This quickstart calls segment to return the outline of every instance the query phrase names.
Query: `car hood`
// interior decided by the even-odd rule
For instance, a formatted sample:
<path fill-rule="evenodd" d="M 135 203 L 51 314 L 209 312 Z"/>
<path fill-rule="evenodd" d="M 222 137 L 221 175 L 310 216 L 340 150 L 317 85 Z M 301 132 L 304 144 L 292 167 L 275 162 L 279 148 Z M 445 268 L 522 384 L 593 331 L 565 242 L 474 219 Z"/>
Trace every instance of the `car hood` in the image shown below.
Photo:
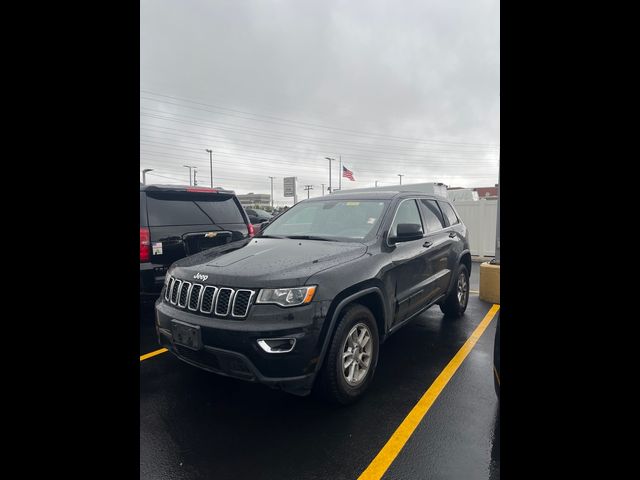
<path fill-rule="evenodd" d="M 204 284 L 251 288 L 289 287 L 303 285 L 310 276 L 323 270 L 358 258 L 366 253 L 367 247 L 361 243 L 308 240 L 264 238 L 258 237 L 230 243 L 204 251 L 177 261 L 172 266 L 169 273 L 180 279 L 193 281 L 196 274 L 207 275 L 206 280 L 195 280 Z"/>

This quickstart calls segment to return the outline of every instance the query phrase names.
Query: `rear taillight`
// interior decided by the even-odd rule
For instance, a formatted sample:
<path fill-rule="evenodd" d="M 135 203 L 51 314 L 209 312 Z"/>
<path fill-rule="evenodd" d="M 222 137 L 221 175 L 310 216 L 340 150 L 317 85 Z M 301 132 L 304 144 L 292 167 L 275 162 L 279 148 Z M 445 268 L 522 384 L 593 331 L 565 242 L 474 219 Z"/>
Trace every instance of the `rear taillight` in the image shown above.
<path fill-rule="evenodd" d="M 149 229 L 140 227 L 140 262 L 150 262 L 150 236 Z"/>
<path fill-rule="evenodd" d="M 255 231 L 254 226 L 250 223 L 247 225 L 248 229 L 248 233 L 249 237 L 253 237 L 255 235 Z"/>

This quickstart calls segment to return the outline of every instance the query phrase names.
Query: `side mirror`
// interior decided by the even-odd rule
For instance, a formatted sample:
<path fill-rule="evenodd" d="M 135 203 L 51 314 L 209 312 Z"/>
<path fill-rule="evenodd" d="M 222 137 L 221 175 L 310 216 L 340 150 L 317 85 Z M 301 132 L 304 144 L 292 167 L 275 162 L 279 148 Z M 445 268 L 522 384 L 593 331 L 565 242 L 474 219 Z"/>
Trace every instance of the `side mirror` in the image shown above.
<path fill-rule="evenodd" d="M 389 237 L 389 244 L 392 244 L 422 239 L 423 237 L 422 227 L 418 224 L 402 223 L 397 225 L 397 235 L 393 237 Z"/>

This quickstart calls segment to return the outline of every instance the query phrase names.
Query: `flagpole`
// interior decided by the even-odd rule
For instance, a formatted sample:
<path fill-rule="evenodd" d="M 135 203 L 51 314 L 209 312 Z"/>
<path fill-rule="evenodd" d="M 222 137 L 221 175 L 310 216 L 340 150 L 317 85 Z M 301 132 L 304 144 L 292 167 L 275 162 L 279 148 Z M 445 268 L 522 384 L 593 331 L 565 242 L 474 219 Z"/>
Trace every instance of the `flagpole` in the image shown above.
<path fill-rule="evenodd" d="M 341 179 L 343 175 L 343 170 L 341 160 L 341 154 L 339 157 L 340 169 L 339 186 L 339 190 L 341 190 Z"/>

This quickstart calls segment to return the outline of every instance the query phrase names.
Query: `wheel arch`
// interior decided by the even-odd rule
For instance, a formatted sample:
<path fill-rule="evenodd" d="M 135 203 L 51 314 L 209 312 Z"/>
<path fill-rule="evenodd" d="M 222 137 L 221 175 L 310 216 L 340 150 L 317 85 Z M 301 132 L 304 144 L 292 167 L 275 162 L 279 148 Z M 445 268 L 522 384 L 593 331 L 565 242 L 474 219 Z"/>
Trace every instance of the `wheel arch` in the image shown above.
<path fill-rule="evenodd" d="M 463 264 L 467 269 L 470 278 L 471 272 L 472 265 L 471 254 L 469 249 L 464 249 L 459 255 L 456 262 L 456 271 L 459 264 Z M 451 275 L 450 281 L 446 295 L 450 293 L 456 282 L 455 271 Z"/>
<path fill-rule="evenodd" d="M 328 311 L 327 318 L 330 319 L 317 364 L 316 373 L 321 369 L 325 359 L 328 348 L 333 338 L 338 320 L 344 309 L 349 305 L 354 303 L 358 303 L 365 306 L 370 309 L 374 316 L 378 330 L 380 341 L 382 342 L 387 332 L 387 317 L 385 297 L 382 288 L 375 283 L 368 282 L 363 285 L 347 289 L 340 293 L 333 301 Z"/>

